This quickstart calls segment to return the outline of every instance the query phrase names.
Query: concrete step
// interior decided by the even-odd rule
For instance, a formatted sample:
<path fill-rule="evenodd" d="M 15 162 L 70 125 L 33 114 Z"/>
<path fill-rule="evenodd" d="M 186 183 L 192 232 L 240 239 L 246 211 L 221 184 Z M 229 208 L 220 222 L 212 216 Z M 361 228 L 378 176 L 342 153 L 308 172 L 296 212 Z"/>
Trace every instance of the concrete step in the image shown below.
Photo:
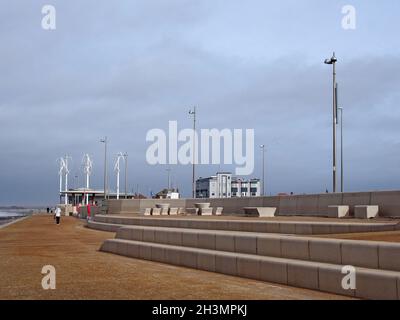
<path fill-rule="evenodd" d="M 156 243 L 223 251 L 302 260 L 337 264 L 385 270 L 400 271 L 400 243 L 394 243 L 337 239 L 329 239 L 288 235 L 227 231 L 153 227 L 135 226 L 126 226 L 117 230 L 116 238 L 121 239 Z"/>
<path fill-rule="evenodd" d="M 102 244 L 101 251 L 112 253 L 134 258 L 142 259 L 202 270 L 281 284 L 367 299 L 389 299 L 393 300 L 400 299 L 400 272 L 360 268 L 356 268 L 356 290 L 343 290 L 342 281 L 345 276 L 341 265 L 262 256 L 256 255 L 178 246 L 121 239 L 109 239 Z"/>
<path fill-rule="evenodd" d="M 104 223 L 100 222 L 92 221 L 89 220 L 87 223 L 87 227 L 92 229 L 104 231 L 113 232 L 117 232 L 118 229 L 125 226 L 126 225 L 118 224 Z"/>
<path fill-rule="evenodd" d="M 96 222 L 126 225 L 135 225 L 161 227 L 186 228 L 197 229 L 220 230 L 252 232 L 272 233 L 295 234 L 307 235 L 351 233 L 379 231 L 394 231 L 398 223 L 366 223 L 344 222 L 292 222 L 288 221 L 244 220 L 227 219 L 187 218 L 163 217 L 156 218 L 150 217 L 128 217 L 101 215 L 98 215 L 94 218 Z"/>

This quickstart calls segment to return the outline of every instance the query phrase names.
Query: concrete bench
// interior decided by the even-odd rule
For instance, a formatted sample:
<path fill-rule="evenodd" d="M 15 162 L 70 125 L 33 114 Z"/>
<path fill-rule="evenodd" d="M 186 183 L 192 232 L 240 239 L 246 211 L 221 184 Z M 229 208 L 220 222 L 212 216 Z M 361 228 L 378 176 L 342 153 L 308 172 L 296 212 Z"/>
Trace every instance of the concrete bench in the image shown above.
<path fill-rule="evenodd" d="M 180 208 L 170 208 L 169 211 L 169 215 L 178 215 L 180 210 Z"/>
<path fill-rule="evenodd" d="M 145 208 L 140 210 L 140 215 L 147 216 L 151 216 L 151 213 L 152 209 L 150 208 Z"/>
<path fill-rule="evenodd" d="M 160 214 L 163 215 L 167 215 L 169 214 L 169 210 L 170 204 L 156 204 L 156 208 L 160 208 L 161 210 Z"/>
<path fill-rule="evenodd" d="M 213 215 L 220 216 L 221 216 L 223 211 L 223 207 L 216 207 L 215 209 L 214 207 Z"/>
<path fill-rule="evenodd" d="M 155 216 L 160 216 L 162 211 L 162 208 L 153 208 L 152 211 L 152 215 Z"/>
<path fill-rule="evenodd" d="M 359 206 L 355 206 L 354 210 L 355 216 L 356 218 L 365 219 L 370 219 L 378 217 L 379 213 L 379 206 L 371 205 L 357 205 Z"/>
<path fill-rule="evenodd" d="M 277 209 L 276 207 L 244 207 L 243 209 L 246 216 L 263 217 L 274 217 Z"/>
<path fill-rule="evenodd" d="M 328 217 L 331 218 L 344 218 L 349 216 L 350 209 L 349 206 L 345 205 L 331 205 L 333 206 L 328 206 Z"/>

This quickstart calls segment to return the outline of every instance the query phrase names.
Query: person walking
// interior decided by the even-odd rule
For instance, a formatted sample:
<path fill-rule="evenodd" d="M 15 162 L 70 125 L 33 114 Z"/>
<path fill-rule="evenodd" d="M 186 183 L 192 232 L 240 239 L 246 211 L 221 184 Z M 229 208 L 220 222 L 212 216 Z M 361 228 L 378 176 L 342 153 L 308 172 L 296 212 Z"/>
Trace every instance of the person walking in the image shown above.
<path fill-rule="evenodd" d="M 61 210 L 58 206 L 55 210 L 55 212 L 56 224 L 59 225 L 60 223 L 61 214 Z"/>

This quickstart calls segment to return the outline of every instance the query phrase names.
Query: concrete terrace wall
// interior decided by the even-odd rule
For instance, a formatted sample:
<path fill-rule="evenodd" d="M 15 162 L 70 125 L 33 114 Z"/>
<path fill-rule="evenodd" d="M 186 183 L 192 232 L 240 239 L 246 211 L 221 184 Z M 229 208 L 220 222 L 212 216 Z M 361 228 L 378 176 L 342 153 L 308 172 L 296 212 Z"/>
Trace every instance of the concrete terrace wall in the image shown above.
<path fill-rule="evenodd" d="M 158 203 L 170 203 L 171 207 L 182 208 L 193 208 L 195 203 L 202 202 L 210 202 L 212 207 L 224 207 L 224 214 L 243 214 L 243 207 L 277 207 L 278 215 L 294 215 L 323 216 L 327 216 L 327 209 L 329 205 L 349 205 L 351 214 L 354 212 L 354 205 L 379 205 L 380 209 L 380 216 L 387 217 L 400 217 L 400 191 L 383 191 L 379 192 L 369 192 L 349 193 L 302 195 L 266 197 L 248 198 L 212 199 L 178 199 L 174 200 L 160 199 L 124 200 L 108 200 L 108 213 L 112 214 L 123 213 L 137 213 L 146 208 L 154 207 Z"/>

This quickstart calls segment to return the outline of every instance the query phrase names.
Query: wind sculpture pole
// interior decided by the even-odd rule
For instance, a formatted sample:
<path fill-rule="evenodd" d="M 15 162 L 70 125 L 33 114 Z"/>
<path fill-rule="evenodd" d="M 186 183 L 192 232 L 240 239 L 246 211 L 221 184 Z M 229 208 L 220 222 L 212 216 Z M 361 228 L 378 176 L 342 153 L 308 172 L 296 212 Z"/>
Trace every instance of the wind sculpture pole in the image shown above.
<path fill-rule="evenodd" d="M 65 183 L 65 205 L 69 204 L 68 203 L 68 174 L 70 173 L 68 165 L 70 165 L 69 164 L 68 160 L 73 158 L 69 157 L 71 156 L 65 155 L 64 161 L 64 165 Z"/>
<path fill-rule="evenodd" d="M 124 155 L 120 152 L 117 156 L 114 168 L 115 173 L 116 171 L 117 181 L 117 199 L 119 199 L 120 189 L 120 160 L 123 159 L 121 160 L 125 161 Z"/>
<path fill-rule="evenodd" d="M 88 153 L 83 156 L 82 165 L 83 163 L 83 172 L 85 173 L 86 177 L 86 203 L 84 204 L 88 205 L 89 203 L 89 194 L 87 193 L 89 188 L 90 176 L 92 172 L 93 163 Z"/>
<path fill-rule="evenodd" d="M 65 171 L 65 159 L 61 157 L 57 160 L 59 165 L 59 186 L 60 200 L 60 204 L 61 202 L 62 184 L 63 180 L 63 175 Z"/>

